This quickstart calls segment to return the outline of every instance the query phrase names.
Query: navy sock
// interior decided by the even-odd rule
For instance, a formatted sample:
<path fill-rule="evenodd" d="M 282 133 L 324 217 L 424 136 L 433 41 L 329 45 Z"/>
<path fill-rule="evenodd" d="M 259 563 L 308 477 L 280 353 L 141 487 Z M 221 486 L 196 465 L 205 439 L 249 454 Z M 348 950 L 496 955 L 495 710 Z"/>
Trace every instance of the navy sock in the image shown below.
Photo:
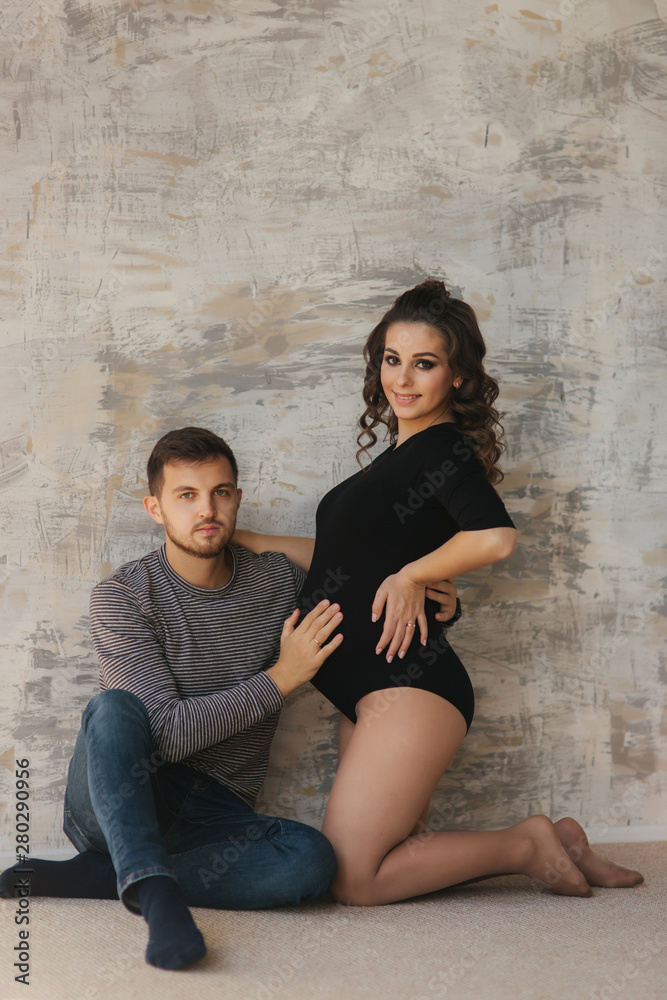
<path fill-rule="evenodd" d="M 0 897 L 15 898 L 22 895 L 74 898 L 105 899 L 118 899 L 116 884 L 116 875 L 110 856 L 89 850 L 65 861 L 50 861 L 33 858 L 28 858 L 6 870 L 0 876 Z"/>
<path fill-rule="evenodd" d="M 139 908 L 149 927 L 149 940 L 146 952 L 146 961 L 161 969 L 179 969 L 191 964 L 204 956 L 206 949 L 203 937 L 196 926 L 184 899 L 179 885 L 172 877 L 161 875 L 144 878 L 136 884 Z"/>

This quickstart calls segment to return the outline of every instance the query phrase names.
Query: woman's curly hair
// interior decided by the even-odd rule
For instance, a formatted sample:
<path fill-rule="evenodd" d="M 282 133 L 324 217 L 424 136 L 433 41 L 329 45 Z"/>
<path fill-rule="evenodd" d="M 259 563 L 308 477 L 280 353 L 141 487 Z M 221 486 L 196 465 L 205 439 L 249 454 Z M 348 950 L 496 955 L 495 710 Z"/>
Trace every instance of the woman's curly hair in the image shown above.
<path fill-rule="evenodd" d="M 484 371 L 483 363 L 486 347 L 473 309 L 466 302 L 452 297 L 442 281 L 429 278 L 422 283 L 400 295 L 371 333 L 364 347 L 366 370 L 363 393 L 366 408 L 359 421 L 361 431 L 357 439 L 358 446 L 357 459 L 362 466 L 361 457 L 378 441 L 374 430 L 380 423 L 387 426 L 392 443 L 397 439 L 398 421 L 383 392 L 380 375 L 387 329 L 394 323 L 426 324 L 441 334 L 450 369 L 463 380 L 459 388 L 453 391 L 449 400 L 456 427 L 472 441 L 475 453 L 488 480 L 494 485 L 504 479 L 498 463 L 503 450 L 501 415 L 493 406 L 499 391 L 497 382 Z"/>

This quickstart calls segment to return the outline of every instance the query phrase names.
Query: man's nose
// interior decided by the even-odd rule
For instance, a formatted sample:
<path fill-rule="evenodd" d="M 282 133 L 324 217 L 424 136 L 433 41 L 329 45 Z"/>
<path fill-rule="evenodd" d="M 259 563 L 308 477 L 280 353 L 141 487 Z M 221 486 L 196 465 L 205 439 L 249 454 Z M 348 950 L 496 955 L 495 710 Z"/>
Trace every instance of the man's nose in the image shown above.
<path fill-rule="evenodd" d="M 210 518 L 214 516 L 214 507 L 212 497 L 206 494 L 202 494 L 199 501 L 198 514 L 201 518 Z"/>

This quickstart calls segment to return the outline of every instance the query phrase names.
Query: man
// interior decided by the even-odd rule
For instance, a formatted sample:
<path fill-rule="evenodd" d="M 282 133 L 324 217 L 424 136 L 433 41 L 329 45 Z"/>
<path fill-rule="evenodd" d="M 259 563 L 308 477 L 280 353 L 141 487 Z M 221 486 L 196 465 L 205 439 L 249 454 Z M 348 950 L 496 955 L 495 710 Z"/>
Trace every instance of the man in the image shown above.
<path fill-rule="evenodd" d="M 0 894 L 12 896 L 27 871 L 32 895 L 121 899 L 128 909 L 143 916 L 150 927 L 146 961 L 161 968 L 182 968 L 203 957 L 206 945 L 189 912 L 188 906 L 240 909 L 278 906 L 316 898 L 328 889 L 337 867 L 331 845 L 319 832 L 298 822 L 255 814 L 253 804 L 266 772 L 270 746 L 285 697 L 312 677 L 342 639 L 341 634 L 326 642 L 343 617 L 338 605 L 323 600 L 298 623 L 297 598 L 305 574 L 279 553 L 255 554 L 230 544 L 241 498 L 234 455 L 223 440 L 203 428 L 186 428 L 165 434 L 149 458 L 147 513 L 166 530 L 164 547 L 122 567 L 93 590 L 90 609 L 91 632 L 99 660 L 101 690 L 85 709 L 67 783 L 64 830 L 81 853 L 65 863 L 31 860 L 0 875 Z M 453 598 L 444 595 L 442 612 L 453 611 Z"/>

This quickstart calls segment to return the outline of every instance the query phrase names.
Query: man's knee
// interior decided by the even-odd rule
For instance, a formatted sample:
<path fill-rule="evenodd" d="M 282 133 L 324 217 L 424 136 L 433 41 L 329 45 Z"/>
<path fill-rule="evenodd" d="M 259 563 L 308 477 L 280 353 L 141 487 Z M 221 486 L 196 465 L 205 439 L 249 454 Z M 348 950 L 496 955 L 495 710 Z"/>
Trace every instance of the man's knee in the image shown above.
<path fill-rule="evenodd" d="M 92 722 L 100 722 L 106 726 L 117 726 L 127 722 L 134 725 L 139 724 L 149 726 L 149 718 L 145 707 L 139 698 L 131 692 L 121 689 L 110 689 L 99 692 L 91 699 L 82 715 L 82 725 L 84 729 Z"/>
<path fill-rule="evenodd" d="M 337 863 L 333 847 L 325 836 L 318 831 L 302 824 L 296 824 L 293 836 L 294 852 L 294 885 L 299 897 L 299 901 L 308 901 L 316 899 L 328 890 L 336 875 Z"/>

